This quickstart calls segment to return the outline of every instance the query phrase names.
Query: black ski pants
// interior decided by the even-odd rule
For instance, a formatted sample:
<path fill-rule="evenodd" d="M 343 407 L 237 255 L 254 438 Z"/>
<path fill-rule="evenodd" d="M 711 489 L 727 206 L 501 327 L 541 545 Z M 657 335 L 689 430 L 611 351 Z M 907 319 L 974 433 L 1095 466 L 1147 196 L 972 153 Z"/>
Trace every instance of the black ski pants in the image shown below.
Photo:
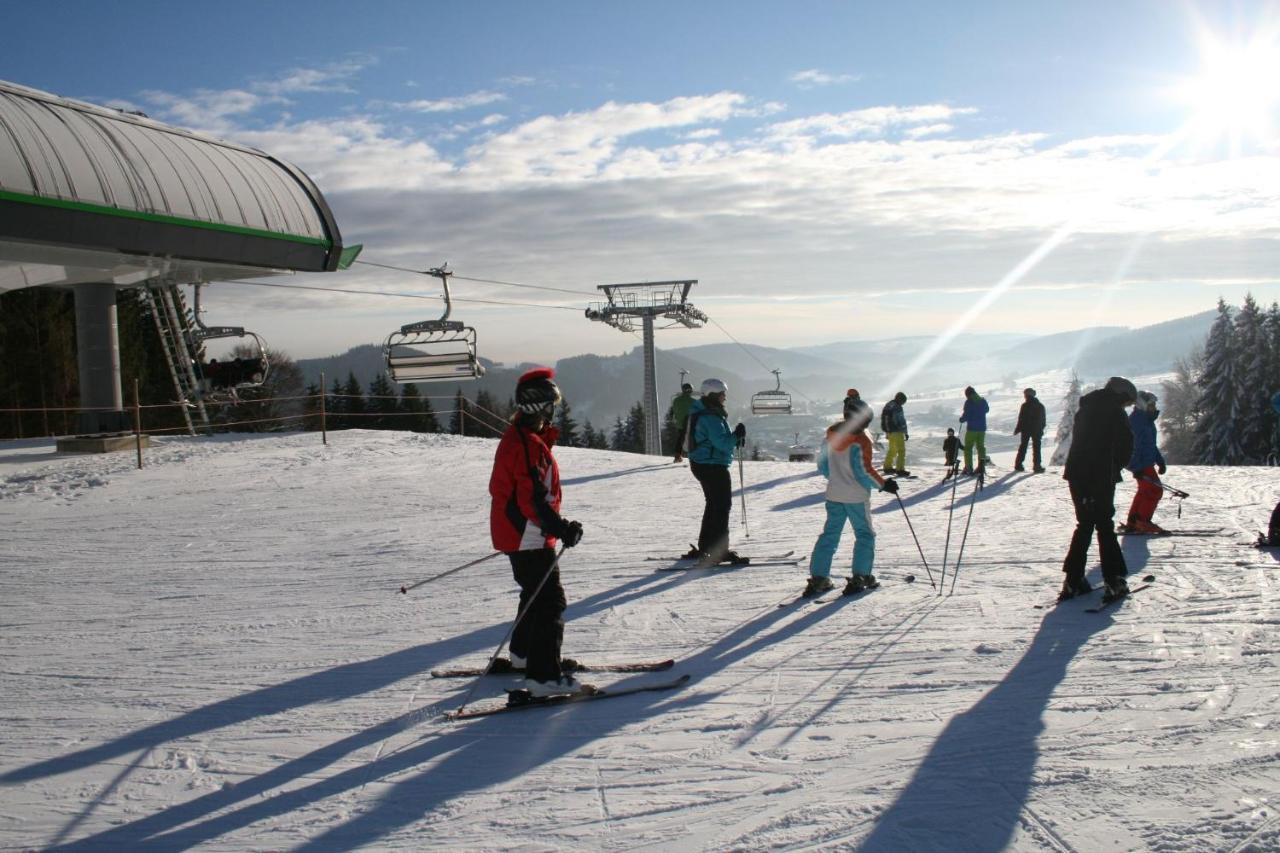
<path fill-rule="evenodd" d="M 548 548 L 543 549 L 509 552 L 514 577 L 521 589 L 518 614 L 524 611 L 524 616 L 515 627 L 510 640 L 510 653 L 526 658 L 526 677 L 540 681 L 556 681 L 561 675 L 560 662 L 564 627 L 563 614 L 566 608 L 566 598 L 560 579 L 559 568 L 551 569 L 555 561 L 555 550 Z M 545 576 L 547 580 L 535 598 L 534 593 Z"/>
<path fill-rule="evenodd" d="M 1127 574 L 1127 568 L 1114 526 L 1114 483 L 1104 488 L 1090 488 L 1069 482 L 1070 491 L 1076 515 L 1077 523 L 1062 569 L 1073 582 L 1083 580 L 1086 570 L 1086 563 L 1091 540 L 1096 532 L 1104 581 L 1108 582 L 1124 578 Z"/>
<path fill-rule="evenodd" d="M 1031 443 L 1033 450 L 1033 469 L 1042 468 L 1041 444 L 1042 438 L 1042 433 L 1034 433 L 1022 432 L 1019 449 L 1016 456 L 1015 467 L 1022 467 L 1026 458 L 1028 443 Z"/>
<path fill-rule="evenodd" d="M 729 539 L 728 529 L 732 497 L 731 477 L 728 466 L 694 462 L 690 461 L 691 471 L 700 484 L 704 493 L 705 505 L 697 545 L 699 550 L 718 558 L 728 551 Z"/>

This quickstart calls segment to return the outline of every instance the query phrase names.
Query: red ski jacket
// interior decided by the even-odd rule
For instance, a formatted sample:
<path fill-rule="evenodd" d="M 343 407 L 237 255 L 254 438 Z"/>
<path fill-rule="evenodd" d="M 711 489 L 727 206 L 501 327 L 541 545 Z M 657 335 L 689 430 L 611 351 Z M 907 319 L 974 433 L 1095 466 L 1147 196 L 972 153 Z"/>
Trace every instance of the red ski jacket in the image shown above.
<path fill-rule="evenodd" d="M 555 427 L 548 427 L 538 434 L 512 423 L 505 431 L 497 448 L 489 488 L 492 499 L 490 520 L 492 541 L 495 549 L 506 553 L 555 547 L 558 539 L 545 531 L 559 529 L 563 523 L 559 515 L 561 492 L 558 466 L 550 450 L 559 434 Z"/>

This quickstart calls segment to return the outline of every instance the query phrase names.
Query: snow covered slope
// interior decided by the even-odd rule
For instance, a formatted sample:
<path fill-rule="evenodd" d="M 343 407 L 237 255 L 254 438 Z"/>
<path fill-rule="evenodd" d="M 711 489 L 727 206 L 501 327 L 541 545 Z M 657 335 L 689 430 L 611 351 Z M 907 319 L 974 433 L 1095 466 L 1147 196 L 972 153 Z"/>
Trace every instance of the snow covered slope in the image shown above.
<path fill-rule="evenodd" d="M 587 538 L 563 560 L 569 607 L 566 653 L 589 662 L 677 657 L 685 689 L 453 723 L 441 713 L 460 704 L 471 682 L 430 678 L 432 667 L 483 664 L 514 616 L 515 587 L 501 558 L 400 596 L 398 587 L 488 553 L 486 480 L 494 445 L 488 440 L 351 430 L 321 446 L 318 435 L 163 440 L 137 472 L 131 454 L 60 458 L 42 441 L 0 447 L 0 847 L 81 850 L 594 849 L 1141 850 L 1274 850 L 1280 848 L 1279 557 L 1245 547 L 1280 496 L 1277 469 L 1170 469 L 1169 480 L 1192 493 L 1179 520 L 1168 503 L 1156 517 L 1170 527 L 1219 531 L 1214 536 L 1125 541 L 1132 573 L 1158 575 L 1155 585 L 1101 614 L 1084 613 L 1084 601 L 1038 611 L 1055 596 L 1071 522 L 1065 486 L 1057 476 L 999 475 L 977 498 L 954 596 L 934 595 L 896 502 L 875 496 L 882 588 L 863 597 L 781 607 L 802 588 L 806 566 L 667 572 L 645 556 L 681 553 L 696 530 L 702 500 L 688 469 L 649 457 L 562 448 L 567 516 L 583 520 Z M 804 464 L 746 463 L 749 540 L 742 536 L 735 495 L 734 546 L 757 557 L 810 548 L 821 524 L 821 480 Z M 924 478 L 904 484 L 903 498 L 936 578 L 941 568 L 951 492 Z M 962 482 L 949 549 L 953 563 L 973 488 Z M 637 684 L 660 675 L 592 676 L 598 684 Z M 504 679 L 484 678 L 476 701 L 501 696 Z"/>

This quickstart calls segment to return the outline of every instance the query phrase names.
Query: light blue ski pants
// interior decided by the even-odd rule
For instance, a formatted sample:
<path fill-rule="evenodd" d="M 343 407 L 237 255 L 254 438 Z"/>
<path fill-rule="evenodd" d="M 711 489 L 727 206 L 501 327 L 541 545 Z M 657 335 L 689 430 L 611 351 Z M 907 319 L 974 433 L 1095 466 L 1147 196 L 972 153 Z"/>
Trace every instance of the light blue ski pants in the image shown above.
<path fill-rule="evenodd" d="M 872 574 L 875 551 L 875 533 L 872 526 L 868 503 L 842 503 L 829 500 L 825 502 L 827 518 L 822 532 L 819 536 L 813 550 L 810 565 L 810 575 L 825 577 L 830 576 L 831 566 L 846 521 L 852 526 L 855 536 L 852 563 L 853 573 L 864 576 Z"/>

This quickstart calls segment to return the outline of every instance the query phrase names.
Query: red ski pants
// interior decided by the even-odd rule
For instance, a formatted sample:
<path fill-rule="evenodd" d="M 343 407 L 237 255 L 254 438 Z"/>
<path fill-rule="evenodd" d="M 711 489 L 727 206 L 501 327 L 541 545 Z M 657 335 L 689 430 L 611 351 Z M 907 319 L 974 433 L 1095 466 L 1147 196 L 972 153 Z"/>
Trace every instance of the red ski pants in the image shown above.
<path fill-rule="evenodd" d="M 1129 518 L 1150 522 L 1163 494 L 1163 490 L 1160 484 L 1160 480 L 1155 466 L 1149 466 L 1137 473 L 1137 491 L 1133 499 L 1129 512 Z"/>

